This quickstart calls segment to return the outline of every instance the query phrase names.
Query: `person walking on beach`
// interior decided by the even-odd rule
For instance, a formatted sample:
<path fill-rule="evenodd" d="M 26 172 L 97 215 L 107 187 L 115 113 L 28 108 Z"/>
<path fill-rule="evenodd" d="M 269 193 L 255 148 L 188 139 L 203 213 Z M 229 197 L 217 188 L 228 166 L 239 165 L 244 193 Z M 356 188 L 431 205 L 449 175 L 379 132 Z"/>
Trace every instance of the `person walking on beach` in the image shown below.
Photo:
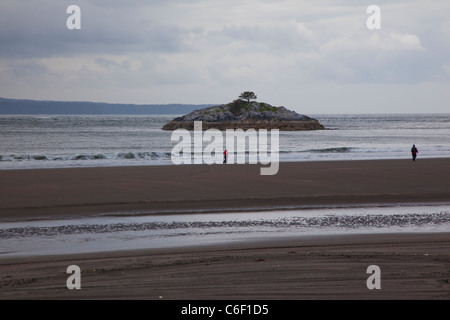
<path fill-rule="evenodd" d="M 223 163 L 226 164 L 227 162 L 227 158 L 228 156 L 227 151 L 225 148 L 223 155 L 224 153 L 224 158 Z"/>
<path fill-rule="evenodd" d="M 412 148 L 411 149 L 412 159 L 414 162 L 417 156 L 418 150 L 414 144 Z"/>

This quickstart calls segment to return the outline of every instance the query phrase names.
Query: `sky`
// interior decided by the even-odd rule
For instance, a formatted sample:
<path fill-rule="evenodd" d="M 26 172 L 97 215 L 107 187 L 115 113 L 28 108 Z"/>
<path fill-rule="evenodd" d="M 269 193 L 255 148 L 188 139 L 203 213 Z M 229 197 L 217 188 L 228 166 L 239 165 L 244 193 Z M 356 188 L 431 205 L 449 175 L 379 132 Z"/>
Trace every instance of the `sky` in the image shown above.
<path fill-rule="evenodd" d="M 220 104 L 232 101 L 245 91 L 254 91 L 260 101 L 306 114 L 334 113 L 413 113 L 450 112 L 450 0 L 438 0 L 227 0 L 1 0 L 0 5 L 0 97 L 22 99 L 80 101 L 143 104 Z M 66 11 L 71 4 L 80 7 L 80 29 L 68 29 L 67 21 L 73 22 L 73 12 Z M 380 7 L 380 29 L 368 28 L 367 21 L 373 21 L 373 12 L 366 12 L 370 4 Z"/>

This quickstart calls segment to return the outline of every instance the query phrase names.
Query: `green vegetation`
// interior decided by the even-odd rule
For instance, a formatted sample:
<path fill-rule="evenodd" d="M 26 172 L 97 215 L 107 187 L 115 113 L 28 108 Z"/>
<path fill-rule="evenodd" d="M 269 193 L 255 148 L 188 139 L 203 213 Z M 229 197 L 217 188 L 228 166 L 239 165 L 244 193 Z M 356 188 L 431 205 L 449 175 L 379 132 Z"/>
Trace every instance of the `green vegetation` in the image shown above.
<path fill-rule="evenodd" d="M 237 115 L 241 113 L 243 108 L 249 104 L 244 101 L 239 99 L 235 100 L 231 103 L 228 105 L 229 109 L 230 112 L 234 114 L 232 115 Z"/>
<path fill-rule="evenodd" d="M 276 107 L 274 107 L 264 103 L 259 103 L 259 111 L 262 112 L 266 111 L 277 112 L 278 108 Z"/>
<path fill-rule="evenodd" d="M 265 103 L 253 102 L 249 100 L 256 99 L 256 95 L 252 92 L 244 92 L 238 97 L 241 99 L 237 99 L 227 105 L 228 106 L 228 110 L 236 116 L 240 114 L 244 111 L 250 111 L 252 108 L 254 111 L 261 112 L 267 111 L 278 113 L 278 108 Z M 216 110 L 217 113 L 221 112 Z"/>

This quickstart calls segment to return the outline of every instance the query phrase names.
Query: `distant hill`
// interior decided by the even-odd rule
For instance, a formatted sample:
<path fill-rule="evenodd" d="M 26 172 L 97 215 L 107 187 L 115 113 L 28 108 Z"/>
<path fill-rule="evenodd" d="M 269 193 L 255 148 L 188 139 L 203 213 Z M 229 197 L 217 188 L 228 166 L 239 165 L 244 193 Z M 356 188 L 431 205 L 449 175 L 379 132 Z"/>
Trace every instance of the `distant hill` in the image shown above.
<path fill-rule="evenodd" d="M 189 113 L 195 110 L 211 106 L 213 105 L 172 104 L 167 104 L 163 105 L 155 104 L 144 105 L 128 104 L 119 104 L 77 101 L 76 102 L 60 101 L 49 101 L 0 98 L 0 114 L 30 114 L 28 115 L 43 114 L 74 115 L 96 115 L 100 114 L 119 115 L 123 114 L 130 115 L 144 115 L 167 114 L 184 114 Z"/>

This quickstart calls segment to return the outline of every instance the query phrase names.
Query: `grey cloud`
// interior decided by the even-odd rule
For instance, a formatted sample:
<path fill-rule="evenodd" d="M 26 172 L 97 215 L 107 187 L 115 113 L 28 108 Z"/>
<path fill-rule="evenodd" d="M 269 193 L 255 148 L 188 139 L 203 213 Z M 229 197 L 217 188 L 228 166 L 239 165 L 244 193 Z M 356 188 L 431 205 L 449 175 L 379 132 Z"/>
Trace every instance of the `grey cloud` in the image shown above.
<path fill-rule="evenodd" d="M 184 42 L 184 37 L 189 31 L 176 25 L 165 24 L 140 16 L 138 7 L 123 9 L 116 7 L 100 7 L 87 4 L 81 7 L 81 12 L 82 30 L 67 30 L 66 21 L 69 16 L 66 12 L 67 6 L 59 2 L 42 1 L 24 6 L 23 3 L 16 6 L 9 5 L 6 9 L 0 11 L 0 57 L 33 58 L 60 56 L 70 56 L 80 54 L 120 54 L 126 52 L 160 52 L 165 53 L 176 52 L 187 48 Z"/>
<path fill-rule="evenodd" d="M 305 51 L 314 49 L 315 43 L 311 37 L 311 33 L 305 26 L 292 23 L 280 23 L 279 25 L 269 26 L 248 25 L 238 26 L 226 26 L 219 30 L 212 31 L 207 33 L 207 39 L 212 43 L 220 43 L 225 44 L 233 42 L 241 42 L 245 45 L 245 49 L 250 52 L 254 50 L 263 50 L 269 53 L 276 53 L 296 50 Z"/>
<path fill-rule="evenodd" d="M 16 62 L 8 67 L 10 71 L 12 76 L 16 77 L 20 77 L 39 76 L 43 74 L 47 74 L 49 71 L 47 67 L 33 60 L 28 60 L 24 61 L 20 61 Z"/>

